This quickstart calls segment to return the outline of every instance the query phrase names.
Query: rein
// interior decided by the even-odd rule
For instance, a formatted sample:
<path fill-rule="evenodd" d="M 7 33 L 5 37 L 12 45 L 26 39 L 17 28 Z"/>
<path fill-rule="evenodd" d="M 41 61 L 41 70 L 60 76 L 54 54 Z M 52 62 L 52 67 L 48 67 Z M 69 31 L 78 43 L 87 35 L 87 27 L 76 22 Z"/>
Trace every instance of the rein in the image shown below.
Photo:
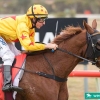
<path fill-rule="evenodd" d="M 75 57 L 79 58 L 85 61 L 90 62 L 92 63 L 92 65 L 95 65 L 98 61 L 100 61 L 100 60 L 97 59 L 97 55 L 100 55 L 100 51 L 96 49 L 96 43 L 97 43 L 97 39 L 100 38 L 99 36 L 100 34 L 97 33 L 98 31 L 96 31 L 97 32 L 91 35 L 87 31 L 87 40 L 88 40 L 88 43 L 87 43 L 87 50 L 86 50 L 86 53 L 89 53 L 90 51 L 89 51 L 90 49 L 88 48 L 90 43 L 91 44 L 91 49 L 93 50 L 93 61 L 92 60 L 86 59 L 86 58 L 79 56 L 73 53 L 63 49 L 65 49 L 57 48 L 57 50 L 59 50 L 59 51 L 69 54 L 69 55 L 75 56 Z M 91 56 L 88 57 L 91 58 Z M 87 52 L 88 49 L 88 52 Z M 93 37 L 95 37 L 93 38 Z M 91 41 L 89 42 L 89 41 Z M 97 35 L 98 35 L 98 36 Z M 96 36 L 97 36 L 97 37 Z"/>
<path fill-rule="evenodd" d="M 71 55 L 75 57 L 79 58 L 85 61 L 90 62 L 93 64 L 97 63 L 96 62 L 89 60 L 83 57 L 77 55 L 73 53 L 63 49 L 59 48 L 56 49 L 58 50 Z"/>

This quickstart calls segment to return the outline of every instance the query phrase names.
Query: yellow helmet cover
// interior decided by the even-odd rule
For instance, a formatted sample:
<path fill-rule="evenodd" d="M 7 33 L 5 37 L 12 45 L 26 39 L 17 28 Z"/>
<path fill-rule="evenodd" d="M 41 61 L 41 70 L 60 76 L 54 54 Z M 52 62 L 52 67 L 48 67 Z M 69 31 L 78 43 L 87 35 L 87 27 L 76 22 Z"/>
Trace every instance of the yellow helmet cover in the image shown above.
<path fill-rule="evenodd" d="M 32 6 L 28 9 L 27 13 L 27 17 L 28 16 L 31 18 L 47 18 L 48 17 L 48 13 L 47 9 L 43 6 L 39 4 L 36 4 Z"/>

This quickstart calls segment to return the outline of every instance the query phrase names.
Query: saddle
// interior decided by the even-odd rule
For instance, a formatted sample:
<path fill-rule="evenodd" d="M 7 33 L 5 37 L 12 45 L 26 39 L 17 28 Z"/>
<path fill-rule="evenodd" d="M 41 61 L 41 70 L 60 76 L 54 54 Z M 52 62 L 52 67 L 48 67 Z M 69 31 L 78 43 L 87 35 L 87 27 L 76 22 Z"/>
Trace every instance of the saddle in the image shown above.
<path fill-rule="evenodd" d="M 12 69 L 12 82 L 14 86 L 18 86 L 19 85 L 19 81 L 20 81 L 23 75 L 24 71 L 25 70 L 21 70 L 21 68 L 24 69 L 25 67 L 26 54 L 22 54 L 15 57 L 16 58 L 16 62 L 13 64 Z M 0 100 L 14 100 L 16 97 L 17 92 L 5 92 L 5 94 L 2 90 L 3 82 L 3 64 L 0 68 Z"/>

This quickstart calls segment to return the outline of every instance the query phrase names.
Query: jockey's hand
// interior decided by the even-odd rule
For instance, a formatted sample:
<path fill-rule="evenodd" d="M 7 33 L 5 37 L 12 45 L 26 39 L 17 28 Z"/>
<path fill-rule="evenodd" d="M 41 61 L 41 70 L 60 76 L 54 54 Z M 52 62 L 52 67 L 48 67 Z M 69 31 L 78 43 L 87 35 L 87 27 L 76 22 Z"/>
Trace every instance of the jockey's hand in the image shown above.
<path fill-rule="evenodd" d="M 47 49 L 51 49 L 55 50 L 59 47 L 58 46 L 57 44 L 49 43 L 45 45 L 46 50 Z"/>

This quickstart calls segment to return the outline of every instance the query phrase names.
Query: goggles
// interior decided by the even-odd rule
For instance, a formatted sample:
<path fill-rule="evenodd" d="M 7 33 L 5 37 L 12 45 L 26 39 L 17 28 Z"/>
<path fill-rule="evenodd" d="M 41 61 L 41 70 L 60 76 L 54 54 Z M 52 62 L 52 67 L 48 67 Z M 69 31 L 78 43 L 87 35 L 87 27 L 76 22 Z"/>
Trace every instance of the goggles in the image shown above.
<path fill-rule="evenodd" d="M 38 22 L 41 23 L 45 22 L 46 18 L 42 18 L 38 19 Z"/>

